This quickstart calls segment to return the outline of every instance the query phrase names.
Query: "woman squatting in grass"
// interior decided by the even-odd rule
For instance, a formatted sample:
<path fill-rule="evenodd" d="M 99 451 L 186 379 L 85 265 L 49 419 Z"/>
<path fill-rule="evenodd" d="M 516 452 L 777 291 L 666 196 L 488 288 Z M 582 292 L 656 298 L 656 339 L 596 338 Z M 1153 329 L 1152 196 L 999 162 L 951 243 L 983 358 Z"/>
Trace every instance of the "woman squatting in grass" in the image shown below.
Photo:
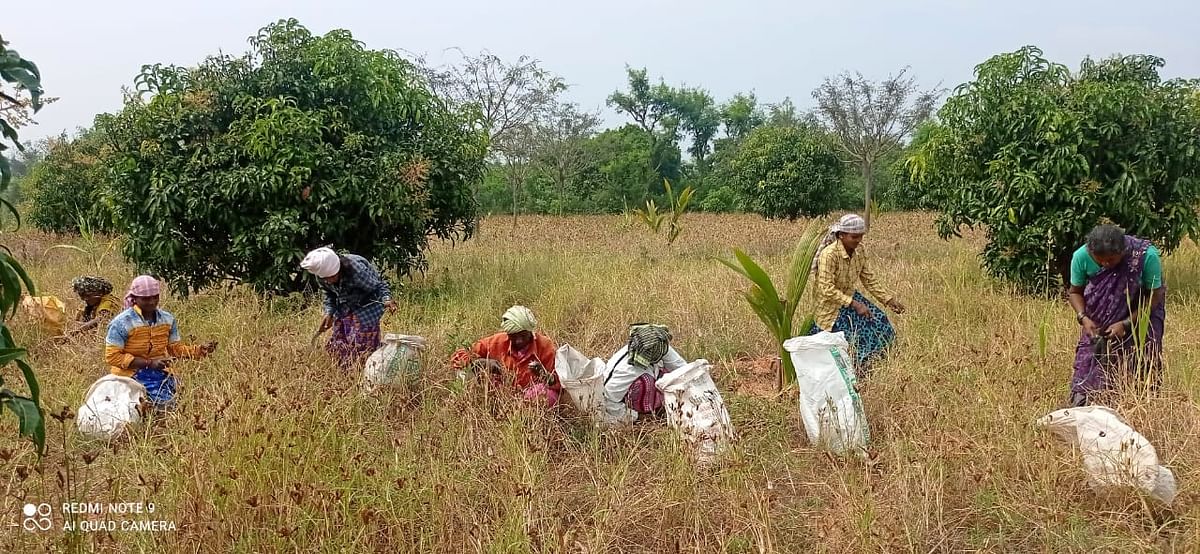
<path fill-rule="evenodd" d="M 1077 348 L 1071 385 L 1070 405 L 1081 406 L 1093 402 L 1096 396 L 1111 388 L 1110 378 L 1119 373 L 1132 373 L 1156 387 L 1161 377 L 1162 338 L 1164 334 L 1166 289 L 1159 252 L 1149 241 L 1127 235 L 1116 225 L 1099 225 L 1089 233 L 1084 244 L 1073 253 L 1070 275 L 1069 301 L 1081 326 L 1081 334 Z M 1133 333 L 1136 323 L 1148 309 L 1148 322 L 1143 342 Z"/>
<path fill-rule="evenodd" d="M 91 331 L 109 322 L 111 318 L 121 311 L 121 305 L 112 294 L 114 288 L 112 284 L 104 278 L 92 276 L 81 276 L 72 281 L 72 289 L 84 304 L 75 317 L 77 327 L 70 332 L 71 336 Z"/>
<path fill-rule="evenodd" d="M 476 341 L 470 349 L 459 349 L 452 356 L 450 366 L 457 371 L 469 370 L 479 377 L 487 376 L 495 384 L 507 384 L 521 390 L 525 399 L 544 403 L 549 407 L 557 404 L 561 389 L 555 373 L 556 344 L 548 337 L 536 332 L 536 318 L 529 308 L 517 305 L 510 308 L 501 317 L 500 332 Z"/>
<path fill-rule="evenodd" d="M 629 410 L 645 415 L 661 416 L 664 412 L 664 394 L 655 387 L 656 380 L 664 374 L 684 367 L 688 362 L 670 345 L 671 335 L 666 326 L 653 324 L 635 324 L 630 327 L 629 342 L 614 354 L 607 363 L 603 397 L 606 411 L 611 420 L 619 420 Z"/>
<path fill-rule="evenodd" d="M 814 334 L 820 331 L 843 332 L 854 352 L 856 372 L 865 375 L 871 363 L 880 356 L 895 338 L 895 330 L 884 312 L 868 300 L 856 287 L 859 280 L 875 299 L 899 313 L 903 313 L 905 307 L 881 285 L 870 268 L 870 260 L 861 242 L 866 231 L 865 220 L 856 214 L 847 214 L 831 227 L 829 233 L 822 242 L 811 268 L 817 279 L 817 301 L 814 325 L 809 334 Z"/>
<path fill-rule="evenodd" d="M 170 313 L 158 308 L 162 286 L 154 277 L 143 275 L 133 281 L 125 298 L 125 309 L 110 322 L 106 338 L 105 358 L 112 374 L 132 378 L 146 387 L 148 399 L 156 409 L 169 409 L 173 407 L 177 380 L 171 368 L 171 358 L 201 359 L 212 353 L 218 347 L 215 341 L 200 346 L 183 344 L 175 317 Z"/>
<path fill-rule="evenodd" d="M 318 248 L 308 253 L 301 263 L 301 268 L 317 277 L 324 294 L 324 316 L 318 329 L 318 335 L 333 327 L 333 334 L 325 347 L 343 371 L 350 371 L 356 368 L 362 360 L 380 346 L 380 323 L 385 310 L 394 311 L 396 307 L 387 284 L 375 267 L 363 257 L 352 254 L 339 255 L 330 248 Z"/>

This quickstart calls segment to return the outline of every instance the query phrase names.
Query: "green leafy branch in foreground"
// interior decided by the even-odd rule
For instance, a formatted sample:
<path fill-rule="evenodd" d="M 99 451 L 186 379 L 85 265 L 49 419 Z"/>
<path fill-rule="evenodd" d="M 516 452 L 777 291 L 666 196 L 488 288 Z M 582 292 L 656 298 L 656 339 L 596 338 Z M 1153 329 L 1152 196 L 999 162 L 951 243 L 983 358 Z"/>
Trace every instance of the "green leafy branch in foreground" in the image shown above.
<path fill-rule="evenodd" d="M 39 399 L 39 386 L 33 371 L 26 359 L 27 351 L 17 346 L 7 326 L 7 320 L 15 314 L 19 308 L 22 290 L 26 289 L 32 295 L 36 294 L 34 284 L 18 261 L 12 257 L 9 249 L 0 245 L 4 252 L 0 252 L 0 367 L 14 363 L 21 371 L 28 390 L 28 396 L 21 395 L 7 387 L 3 374 L 0 374 L 0 411 L 7 408 L 17 416 L 20 434 L 32 439 L 40 456 L 45 450 L 45 426 Z M 7 47 L 7 43 L 0 37 L 0 78 L 29 94 L 29 109 L 35 112 L 42 108 L 40 74 L 35 65 Z M 0 117 L 0 133 L 18 149 L 23 150 L 14 126 Z M 9 163 L 6 156 L 0 154 L 0 193 L 7 189 L 11 176 Z M 0 207 L 12 214 L 19 228 L 20 216 L 12 204 L 0 196 Z M 16 99 L 0 91 L 0 102 L 21 105 Z M 0 141 L 0 153 L 9 148 Z"/>

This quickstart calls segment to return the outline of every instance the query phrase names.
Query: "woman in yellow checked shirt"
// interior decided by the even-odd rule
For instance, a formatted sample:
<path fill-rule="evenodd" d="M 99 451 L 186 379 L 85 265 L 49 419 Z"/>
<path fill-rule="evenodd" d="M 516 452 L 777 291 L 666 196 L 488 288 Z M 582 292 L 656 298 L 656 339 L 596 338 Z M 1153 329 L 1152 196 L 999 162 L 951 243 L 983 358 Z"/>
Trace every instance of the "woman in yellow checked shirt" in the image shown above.
<path fill-rule="evenodd" d="M 865 221 L 857 214 L 847 214 L 833 225 L 814 258 L 812 268 L 817 280 L 815 323 L 809 334 L 814 334 L 822 330 L 832 332 L 843 332 L 854 353 L 857 373 L 863 376 L 871 363 L 880 356 L 895 338 L 895 330 L 884 312 L 855 288 L 860 280 L 865 288 L 877 300 L 897 313 L 902 313 L 906 309 L 877 280 L 869 266 L 869 258 L 861 243 L 866 230 Z"/>

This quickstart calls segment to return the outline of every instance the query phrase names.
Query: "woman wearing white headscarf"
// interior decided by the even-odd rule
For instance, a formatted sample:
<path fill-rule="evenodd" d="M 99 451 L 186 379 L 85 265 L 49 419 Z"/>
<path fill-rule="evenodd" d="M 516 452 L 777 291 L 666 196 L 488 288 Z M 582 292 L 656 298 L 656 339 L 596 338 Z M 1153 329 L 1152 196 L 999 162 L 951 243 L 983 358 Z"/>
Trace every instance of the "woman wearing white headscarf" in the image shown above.
<path fill-rule="evenodd" d="M 335 358 L 342 369 L 350 370 L 380 346 L 380 323 L 385 309 L 394 310 L 395 306 L 386 281 L 368 260 L 353 254 L 340 255 L 329 248 L 318 248 L 308 253 L 301 263 L 301 268 L 315 275 L 324 294 L 324 317 L 318 330 L 318 334 L 333 327 L 333 334 L 327 345 L 327 349 Z"/>
<path fill-rule="evenodd" d="M 470 350 L 460 349 L 451 357 L 451 368 L 458 370 L 470 368 L 478 373 L 488 373 L 496 383 L 507 383 L 522 391 L 526 399 L 543 402 L 550 406 L 557 404 L 560 388 L 555 372 L 556 345 L 550 338 L 536 331 L 537 321 L 529 307 L 516 305 L 510 308 L 501 316 L 500 332 L 476 341 Z"/>
<path fill-rule="evenodd" d="M 856 289 L 859 282 L 878 301 L 898 313 L 903 313 L 905 307 L 879 283 L 870 267 L 870 259 L 861 243 L 866 231 L 865 220 L 856 214 L 847 214 L 831 227 L 813 260 L 812 269 L 816 275 L 816 298 L 815 323 L 809 334 L 820 331 L 843 332 L 854 351 L 856 366 L 859 372 L 865 372 L 871 362 L 881 355 L 895 337 L 895 330 L 884 312 Z"/>

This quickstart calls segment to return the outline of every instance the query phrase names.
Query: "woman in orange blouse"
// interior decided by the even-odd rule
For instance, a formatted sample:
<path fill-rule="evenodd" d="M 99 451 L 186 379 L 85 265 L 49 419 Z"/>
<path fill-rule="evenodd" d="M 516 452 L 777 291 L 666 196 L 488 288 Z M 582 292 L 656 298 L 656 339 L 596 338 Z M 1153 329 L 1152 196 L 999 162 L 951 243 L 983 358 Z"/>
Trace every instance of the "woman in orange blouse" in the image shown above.
<path fill-rule="evenodd" d="M 502 316 L 501 323 L 502 332 L 480 339 L 469 349 L 458 349 L 451 358 L 451 367 L 457 370 L 470 369 L 478 375 L 488 373 L 494 382 L 508 384 L 522 391 L 525 398 L 545 402 L 549 407 L 557 404 L 560 388 L 555 371 L 556 344 L 548 337 L 536 332 L 536 319 L 531 311 L 523 306 L 513 306 Z"/>

